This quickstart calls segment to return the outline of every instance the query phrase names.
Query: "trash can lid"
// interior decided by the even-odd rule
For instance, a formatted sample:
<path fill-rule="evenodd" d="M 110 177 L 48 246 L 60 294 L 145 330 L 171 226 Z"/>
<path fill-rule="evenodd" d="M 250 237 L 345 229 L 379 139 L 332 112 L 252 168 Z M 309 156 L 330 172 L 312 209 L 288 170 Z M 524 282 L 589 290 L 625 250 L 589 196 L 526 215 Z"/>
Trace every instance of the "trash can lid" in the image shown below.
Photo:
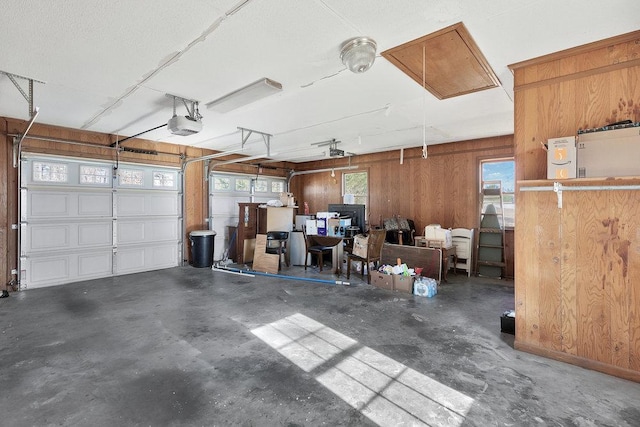
<path fill-rule="evenodd" d="M 211 235 L 215 236 L 217 233 L 213 230 L 195 230 L 191 232 L 190 231 L 190 236 L 207 236 Z"/>

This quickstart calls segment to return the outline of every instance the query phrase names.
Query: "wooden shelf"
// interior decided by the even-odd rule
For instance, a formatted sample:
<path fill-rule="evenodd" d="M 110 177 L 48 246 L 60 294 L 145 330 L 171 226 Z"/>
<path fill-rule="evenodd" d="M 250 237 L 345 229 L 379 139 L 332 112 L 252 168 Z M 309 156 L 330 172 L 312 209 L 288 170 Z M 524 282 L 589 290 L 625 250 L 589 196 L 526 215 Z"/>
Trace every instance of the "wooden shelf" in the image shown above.
<path fill-rule="evenodd" d="M 564 186 L 578 185 L 582 186 L 589 185 L 640 185 L 640 177 L 603 177 L 601 178 L 579 178 L 559 180 L 540 179 L 538 180 L 519 180 L 515 183 L 518 190 L 522 187 L 547 186 L 552 187 L 554 182 L 558 182 Z"/>

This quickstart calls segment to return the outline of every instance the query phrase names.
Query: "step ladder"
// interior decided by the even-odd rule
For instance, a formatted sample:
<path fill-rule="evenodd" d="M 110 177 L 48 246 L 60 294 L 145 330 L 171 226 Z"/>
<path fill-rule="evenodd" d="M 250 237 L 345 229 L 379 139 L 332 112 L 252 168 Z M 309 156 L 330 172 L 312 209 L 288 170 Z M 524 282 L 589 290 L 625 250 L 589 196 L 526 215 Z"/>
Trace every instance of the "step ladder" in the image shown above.
<path fill-rule="evenodd" d="M 481 191 L 479 199 L 479 210 L 480 214 L 479 229 L 477 235 L 477 243 L 476 247 L 477 251 L 475 272 L 477 276 L 482 276 L 500 278 L 504 277 L 506 264 L 505 255 L 505 249 L 504 212 L 501 181 L 483 181 L 481 185 Z"/>

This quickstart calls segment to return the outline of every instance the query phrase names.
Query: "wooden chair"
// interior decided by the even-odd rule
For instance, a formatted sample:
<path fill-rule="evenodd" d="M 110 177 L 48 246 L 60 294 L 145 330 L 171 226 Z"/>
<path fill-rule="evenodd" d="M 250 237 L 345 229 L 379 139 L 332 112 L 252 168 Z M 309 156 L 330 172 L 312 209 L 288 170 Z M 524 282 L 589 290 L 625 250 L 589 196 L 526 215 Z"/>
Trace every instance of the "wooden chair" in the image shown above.
<path fill-rule="evenodd" d="M 368 238 L 366 256 L 362 257 L 363 256 L 354 255 L 353 253 L 347 254 L 347 279 L 350 279 L 350 272 L 352 261 L 358 261 L 362 262 L 362 266 L 361 273 L 364 280 L 364 271 L 366 265 L 367 273 L 367 280 L 370 285 L 371 281 L 370 267 L 372 263 L 377 267 L 380 263 L 382 248 L 386 235 L 386 230 L 382 229 L 370 230 L 368 234 Z"/>
<path fill-rule="evenodd" d="M 317 256 L 319 268 L 319 271 L 322 271 L 323 267 L 324 258 L 324 254 L 329 253 L 331 257 L 333 246 L 328 246 L 322 245 L 318 243 L 314 240 L 314 236 L 308 236 L 304 232 L 306 251 L 304 268 L 307 269 L 309 254 L 312 254 Z"/>

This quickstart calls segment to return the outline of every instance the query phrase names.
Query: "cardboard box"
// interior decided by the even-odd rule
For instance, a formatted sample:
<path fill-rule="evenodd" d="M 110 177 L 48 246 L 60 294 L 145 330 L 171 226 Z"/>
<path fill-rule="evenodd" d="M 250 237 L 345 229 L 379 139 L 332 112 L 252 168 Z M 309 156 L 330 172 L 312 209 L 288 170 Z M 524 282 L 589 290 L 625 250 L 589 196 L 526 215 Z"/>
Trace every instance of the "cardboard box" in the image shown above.
<path fill-rule="evenodd" d="M 547 179 L 562 179 L 575 178 L 577 171 L 576 139 L 575 136 L 564 137 L 548 139 L 547 148 Z"/>
<path fill-rule="evenodd" d="M 309 235 L 318 235 L 317 222 L 314 218 L 314 220 L 306 220 L 306 234 Z"/>
<path fill-rule="evenodd" d="M 386 274 L 382 273 L 378 271 L 371 271 L 371 284 L 379 288 L 390 290 L 393 290 L 394 286 L 393 285 L 393 279 L 394 275 Z"/>
<path fill-rule="evenodd" d="M 393 289 L 396 291 L 413 294 L 413 287 L 415 276 L 394 275 L 390 275 L 393 277 Z"/>
<path fill-rule="evenodd" d="M 357 256 L 365 258 L 367 257 L 368 236 L 360 235 L 356 235 L 354 238 L 353 249 L 352 253 Z"/>
<path fill-rule="evenodd" d="M 345 237 L 345 232 L 347 227 L 351 226 L 351 218 L 344 219 L 336 218 L 328 218 L 328 224 L 327 235 L 335 237 Z"/>

